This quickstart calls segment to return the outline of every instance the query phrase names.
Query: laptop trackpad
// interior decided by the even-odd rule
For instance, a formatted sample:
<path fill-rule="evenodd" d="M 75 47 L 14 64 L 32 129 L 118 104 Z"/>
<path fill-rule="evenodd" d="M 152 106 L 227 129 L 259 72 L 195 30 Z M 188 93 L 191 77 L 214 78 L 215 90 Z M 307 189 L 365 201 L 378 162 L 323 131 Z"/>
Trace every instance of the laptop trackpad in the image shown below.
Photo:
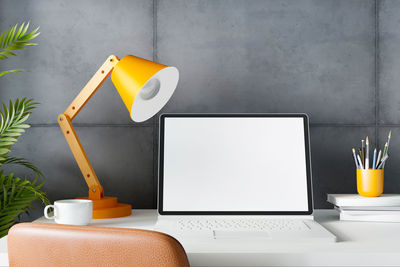
<path fill-rule="evenodd" d="M 265 239 L 270 238 L 270 237 L 267 232 L 263 231 L 236 231 L 218 230 L 214 230 L 213 233 L 214 239 Z"/>

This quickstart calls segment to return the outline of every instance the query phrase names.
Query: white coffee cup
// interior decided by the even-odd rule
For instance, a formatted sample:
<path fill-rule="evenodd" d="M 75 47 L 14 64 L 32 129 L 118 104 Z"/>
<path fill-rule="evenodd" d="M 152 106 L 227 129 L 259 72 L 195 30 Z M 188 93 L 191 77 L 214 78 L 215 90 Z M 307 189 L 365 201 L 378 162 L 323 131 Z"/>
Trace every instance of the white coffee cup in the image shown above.
<path fill-rule="evenodd" d="M 55 219 L 55 222 L 59 224 L 82 225 L 87 225 L 91 222 L 93 209 L 93 204 L 91 200 L 79 199 L 68 199 L 64 200 L 58 200 L 54 202 L 54 205 L 47 205 L 44 210 L 44 215 L 46 219 Z M 48 209 L 53 207 L 54 211 L 54 215 L 49 217 L 48 213 Z"/>

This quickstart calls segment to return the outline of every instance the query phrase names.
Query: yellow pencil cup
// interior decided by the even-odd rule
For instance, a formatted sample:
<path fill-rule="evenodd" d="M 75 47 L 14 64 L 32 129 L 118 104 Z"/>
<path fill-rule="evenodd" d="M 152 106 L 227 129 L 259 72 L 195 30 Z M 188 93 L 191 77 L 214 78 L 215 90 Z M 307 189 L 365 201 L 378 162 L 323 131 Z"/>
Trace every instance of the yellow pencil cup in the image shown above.
<path fill-rule="evenodd" d="M 376 197 L 380 196 L 383 192 L 384 180 L 384 170 L 382 169 L 357 169 L 357 190 L 359 194 L 360 195 L 366 197 Z"/>

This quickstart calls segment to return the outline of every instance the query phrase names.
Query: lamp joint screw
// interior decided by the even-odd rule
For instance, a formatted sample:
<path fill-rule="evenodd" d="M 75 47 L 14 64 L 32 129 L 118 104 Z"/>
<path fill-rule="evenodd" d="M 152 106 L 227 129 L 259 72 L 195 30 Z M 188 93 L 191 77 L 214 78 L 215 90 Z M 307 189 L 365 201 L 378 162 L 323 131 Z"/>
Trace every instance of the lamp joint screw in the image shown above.
<path fill-rule="evenodd" d="M 96 189 L 92 189 L 92 192 L 96 192 Z"/>
<path fill-rule="evenodd" d="M 60 118 L 60 121 L 63 121 L 63 118 Z"/>

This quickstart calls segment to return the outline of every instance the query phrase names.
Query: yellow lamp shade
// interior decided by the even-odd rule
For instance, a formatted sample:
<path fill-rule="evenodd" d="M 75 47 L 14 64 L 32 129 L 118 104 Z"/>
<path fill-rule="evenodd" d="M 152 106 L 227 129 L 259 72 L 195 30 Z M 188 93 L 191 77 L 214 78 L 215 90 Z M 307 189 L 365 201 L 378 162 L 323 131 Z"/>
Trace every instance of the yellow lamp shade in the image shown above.
<path fill-rule="evenodd" d="M 132 120 L 138 122 L 144 121 L 155 115 L 168 101 L 172 95 L 177 85 L 179 78 L 179 73 L 177 68 L 164 65 L 134 56 L 128 55 L 120 60 L 115 66 L 111 74 L 111 78 L 123 101 L 129 111 Z"/>

